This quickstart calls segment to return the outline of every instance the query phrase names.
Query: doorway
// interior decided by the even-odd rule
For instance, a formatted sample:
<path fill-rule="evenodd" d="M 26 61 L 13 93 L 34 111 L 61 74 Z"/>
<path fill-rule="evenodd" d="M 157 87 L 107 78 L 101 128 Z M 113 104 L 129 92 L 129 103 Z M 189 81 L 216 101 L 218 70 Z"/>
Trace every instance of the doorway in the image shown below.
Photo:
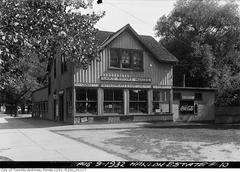
<path fill-rule="evenodd" d="M 59 121 L 63 121 L 64 119 L 64 94 L 60 94 L 59 97 Z"/>

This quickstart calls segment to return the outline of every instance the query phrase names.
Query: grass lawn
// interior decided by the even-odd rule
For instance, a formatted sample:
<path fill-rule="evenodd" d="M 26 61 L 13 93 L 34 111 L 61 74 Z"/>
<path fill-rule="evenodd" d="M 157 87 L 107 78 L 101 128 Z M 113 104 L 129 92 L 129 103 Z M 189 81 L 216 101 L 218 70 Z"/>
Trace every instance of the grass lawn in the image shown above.
<path fill-rule="evenodd" d="M 93 146 L 122 157 L 128 160 L 153 161 L 155 160 L 160 161 L 168 160 L 203 161 L 240 161 L 240 129 L 235 127 L 215 126 L 184 126 L 186 127 L 179 126 L 163 127 L 155 124 L 139 128 L 119 129 L 78 130 L 66 131 L 58 131 L 59 134 Z"/>

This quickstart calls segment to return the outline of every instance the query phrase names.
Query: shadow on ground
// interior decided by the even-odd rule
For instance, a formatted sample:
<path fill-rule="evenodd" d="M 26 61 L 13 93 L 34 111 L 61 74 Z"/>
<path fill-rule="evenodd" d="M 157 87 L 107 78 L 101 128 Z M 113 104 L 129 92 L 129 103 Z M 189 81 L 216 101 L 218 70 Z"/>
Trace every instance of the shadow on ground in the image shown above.
<path fill-rule="evenodd" d="M 49 127 L 64 126 L 68 125 L 70 124 L 66 124 L 52 121 L 47 120 L 37 119 L 30 117 L 5 117 L 3 122 L 0 123 L 0 129 L 19 129 L 36 128 L 45 128 Z"/>
<path fill-rule="evenodd" d="M 223 124 L 205 123 L 181 123 L 175 122 L 177 123 L 171 122 L 173 123 L 156 122 L 150 122 L 152 123 L 145 124 L 141 127 L 146 128 L 168 128 L 191 129 L 212 129 L 217 130 L 217 129 L 221 130 L 234 129 L 240 129 L 240 124 Z"/>

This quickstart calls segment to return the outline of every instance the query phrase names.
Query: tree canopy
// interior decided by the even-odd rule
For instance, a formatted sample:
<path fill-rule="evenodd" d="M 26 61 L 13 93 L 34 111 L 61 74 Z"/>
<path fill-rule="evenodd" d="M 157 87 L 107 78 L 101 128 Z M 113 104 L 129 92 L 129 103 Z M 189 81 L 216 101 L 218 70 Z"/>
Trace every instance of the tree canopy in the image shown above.
<path fill-rule="evenodd" d="M 218 0 L 178 0 L 175 5 L 171 13 L 167 16 L 160 17 L 155 27 L 156 35 L 161 38 L 160 42 L 173 54 L 181 61 L 174 67 L 174 85 L 178 86 L 182 86 L 182 78 L 185 73 L 186 77 L 186 86 L 203 87 L 214 87 L 218 88 L 217 103 L 222 105 L 239 104 L 240 100 L 240 95 L 239 91 L 240 85 L 240 36 L 240 22 L 239 9 L 237 3 L 234 1 L 227 1 L 226 3 L 222 3 Z"/>
<path fill-rule="evenodd" d="M 97 30 L 93 27 L 96 23 L 104 14 L 97 14 L 93 13 L 89 14 L 82 14 L 80 10 L 86 8 L 90 5 L 80 0 L 0 0 L 0 91 L 5 92 L 13 96 L 16 101 L 23 97 L 26 93 L 35 89 L 45 84 L 46 67 L 49 60 L 53 58 L 57 51 L 61 51 L 65 55 L 67 60 L 75 63 L 82 67 L 86 68 L 93 59 L 98 57 L 98 48 L 95 42 L 95 35 Z"/>

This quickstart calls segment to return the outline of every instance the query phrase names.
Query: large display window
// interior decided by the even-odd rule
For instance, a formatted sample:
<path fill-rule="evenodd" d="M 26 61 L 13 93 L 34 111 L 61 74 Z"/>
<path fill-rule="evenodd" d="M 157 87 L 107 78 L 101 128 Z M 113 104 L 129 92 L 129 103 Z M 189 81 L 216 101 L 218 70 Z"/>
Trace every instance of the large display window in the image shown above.
<path fill-rule="evenodd" d="M 148 101 L 147 90 L 137 90 L 133 89 L 135 90 L 129 90 L 129 101 L 130 99 L 129 106 L 129 112 L 132 113 L 144 113 L 144 114 L 148 113 Z"/>
<path fill-rule="evenodd" d="M 76 88 L 76 112 L 79 113 L 86 113 L 97 114 L 97 89 L 90 89 L 80 88 Z"/>
<path fill-rule="evenodd" d="M 168 90 L 154 90 L 153 93 L 153 112 L 156 113 L 169 113 L 170 111 L 170 91 Z"/>
<path fill-rule="evenodd" d="M 119 89 L 104 89 L 104 113 L 115 113 L 122 114 L 123 112 L 123 90 Z"/>

